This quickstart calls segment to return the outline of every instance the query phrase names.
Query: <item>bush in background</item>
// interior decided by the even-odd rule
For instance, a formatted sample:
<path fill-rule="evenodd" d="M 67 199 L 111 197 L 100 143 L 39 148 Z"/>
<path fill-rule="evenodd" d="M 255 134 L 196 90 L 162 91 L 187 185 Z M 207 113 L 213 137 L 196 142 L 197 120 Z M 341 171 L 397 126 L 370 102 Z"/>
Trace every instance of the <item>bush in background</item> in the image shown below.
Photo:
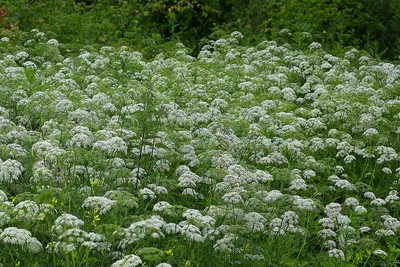
<path fill-rule="evenodd" d="M 235 19 L 225 26 L 232 27 L 240 27 L 244 30 L 248 29 L 257 35 L 262 35 L 274 38 L 280 37 L 279 32 L 283 29 L 288 29 L 292 32 L 308 32 L 312 34 L 314 41 L 319 41 L 329 50 L 351 46 L 365 49 L 369 52 L 386 59 L 397 59 L 400 54 L 400 1 L 394 0 L 364 0 L 360 1 L 342 0 L 325 1 L 321 0 L 272 0 L 266 1 L 258 0 L 236 1 L 230 1 Z"/>
<path fill-rule="evenodd" d="M 286 29 L 293 33 L 310 32 L 314 40 L 322 43 L 325 49 L 332 50 L 349 46 L 363 48 L 377 56 L 387 59 L 396 59 L 400 53 L 400 0 L 365 0 L 361 1 L 341 0 L 324 1 L 320 0 L 244 0 L 240 1 L 232 0 L 64 0 L 14 0 L 4 1 L 0 11 L 0 28 L 12 30 L 29 30 L 35 28 L 45 32 L 54 32 L 60 41 L 66 43 L 78 42 L 88 44 L 92 43 L 130 45 L 145 54 L 154 54 L 163 50 L 162 44 L 170 40 L 179 40 L 197 52 L 200 39 L 220 36 L 237 29 L 245 34 L 247 42 L 255 43 L 266 38 L 282 38 L 281 30 Z"/>

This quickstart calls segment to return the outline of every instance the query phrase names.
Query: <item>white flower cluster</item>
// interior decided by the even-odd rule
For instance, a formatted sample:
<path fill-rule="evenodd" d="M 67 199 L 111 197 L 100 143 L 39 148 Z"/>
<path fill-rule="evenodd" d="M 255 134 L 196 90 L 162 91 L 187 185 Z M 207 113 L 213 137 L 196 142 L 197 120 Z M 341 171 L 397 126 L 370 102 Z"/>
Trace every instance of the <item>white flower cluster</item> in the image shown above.
<path fill-rule="evenodd" d="M 377 159 L 377 163 L 380 164 L 382 164 L 386 162 L 389 162 L 397 160 L 397 161 L 399 160 L 399 156 L 394 148 L 390 147 L 382 146 L 378 146 L 376 149 L 376 150 L 379 154 L 379 158 Z"/>
<path fill-rule="evenodd" d="M 78 228 L 84 225 L 84 222 L 73 215 L 72 214 L 64 213 L 64 214 L 60 216 L 55 220 L 54 224 L 51 229 L 51 231 L 55 234 L 60 234 L 66 230 L 67 229 Z"/>
<path fill-rule="evenodd" d="M 234 241 L 238 240 L 239 237 L 237 235 L 233 234 L 227 234 L 221 239 L 217 240 L 213 246 L 214 250 L 218 252 L 231 253 L 236 250 L 234 243 Z"/>
<path fill-rule="evenodd" d="M 140 189 L 139 194 L 143 200 L 153 200 L 157 198 L 156 194 L 150 189 L 145 187 L 145 188 Z"/>
<path fill-rule="evenodd" d="M 340 214 L 342 210 L 341 204 L 333 202 L 333 203 L 328 204 L 325 208 L 325 214 L 330 218 L 334 218 L 340 215 Z"/>
<path fill-rule="evenodd" d="M 396 232 L 400 227 L 400 221 L 398 219 L 394 218 L 389 215 L 384 215 L 380 217 L 384 219 L 384 223 L 383 223 L 387 231 L 388 230 L 393 230 L 391 231 Z"/>
<path fill-rule="evenodd" d="M 87 197 L 82 205 L 83 208 L 87 209 L 94 210 L 98 211 L 100 215 L 107 213 L 112 207 L 116 201 L 108 199 L 109 198 L 97 196 L 92 196 L 94 197 Z"/>
<path fill-rule="evenodd" d="M 251 213 L 247 213 L 244 217 L 245 222 L 246 221 L 245 225 L 250 232 L 263 232 L 265 227 L 265 224 L 267 220 L 260 214 L 256 212 L 249 212 Z"/>
<path fill-rule="evenodd" d="M 299 226 L 298 225 L 299 221 L 299 217 L 298 216 L 295 212 L 291 211 L 286 211 L 281 217 L 272 219 L 270 223 L 269 222 L 269 227 L 271 230 L 271 234 L 276 235 L 285 235 L 288 233 L 295 233 L 304 234 L 304 229 Z"/>
<path fill-rule="evenodd" d="M 23 249 L 30 253 L 38 253 L 43 249 L 42 245 L 36 238 L 32 237 L 32 233 L 25 229 L 21 229 L 14 227 L 9 227 L 5 229 L 0 233 L 0 240 L 6 244 L 18 245 L 19 246 Z"/>
<path fill-rule="evenodd" d="M 212 158 L 212 165 L 216 168 L 226 169 L 230 166 L 237 163 L 236 159 L 231 155 L 226 153 L 219 156 L 216 156 Z"/>
<path fill-rule="evenodd" d="M 305 180 L 301 178 L 297 178 L 293 180 L 290 183 L 289 191 L 290 190 L 306 190 L 307 188 L 307 184 Z"/>
<path fill-rule="evenodd" d="M 153 211 L 160 212 L 161 212 L 168 208 L 172 206 L 172 205 L 165 201 L 161 201 L 157 203 L 153 206 Z"/>
<path fill-rule="evenodd" d="M 333 250 L 329 250 L 328 253 L 329 257 L 342 260 L 343 261 L 345 260 L 345 256 L 343 251 L 339 249 L 331 249 Z"/>
<path fill-rule="evenodd" d="M 111 243 L 107 242 L 105 236 L 93 232 L 87 233 L 86 231 L 79 229 L 79 226 L 83 225 L 83 221 L 79 220 L 75 216 L 68 214 L 64 214 L 56 219 L 58 228 L 53 226 L 52 231 L 54 234 L 58 234 L 57 241 L 50 242 L 45 248 L 51 253 L 67 253 L 78 250 L 82 245 L 90 249 L 88 250 L 96 251 L 102 253 L 108 253 L 111 249 Z"/>
<path fill-rule="evenodd" d="M 281 153 L 277 151 L 275 151 L 264 157 L 259 160 L 260 165 L 261 164 L 265 164 L 280 165 L 286 164 L 288 163 L 288 159 Z"/>
<path fill-rule="evenodd" d="M 112 267 L 136 267 L 141 265 L 142 264 L 142 260 L 137 256 L 133 254 L 131 254 L 124 257 L 124 258 L 115 262 L 110 266 Z"/>
<path fill-rule="evenodd" d="M 185 187 L 194 188 L 198 185 L 196 184 L 202 181 L 202 178 L 189 170 L 189 171 L 184 172 L 183 174 L 179 176 L 178 181 L 179 181 L 178 186 L 181 187 Z"/>
<path fill-rule="evenodd" d="M 239 193 L 237 192 L 229 192 L 222 196 L 222 200 L 228 204 L 233 205 L 241 203 L 243 203 L 243 199 Z"/>
<path fill-rule="evenodd" d="M 98 141 L 93 144 L 93 149 L 98 149 L 104 152 L 109 155 L 112 155 L 116 153 L 122 153 L 126 154 L 128 149 L 127 145 L 123 139 L 119 137 L 113 137 L 109 139 L 104 141 Z"/>
<path fill-rule="evenodd" d="M 17 220 L 30 221 L 34 221 L 39 219 L 39 206 L 33 201 L 27 200 L 19 203 L 13 208 L 13 215 Z"/>
<path fill-rule="evenodd" d="M 183 221 L 184 222 L 179 223 L 180 229 L 179 233 L 186 239 L 189 241 L 193 241 L 199 243 L 204 242 L 204 238 L 205 239 L 202 235 L 200 229 L 196 226 L 187 222 Z"/>
<path fill-rule="evenodd" d="M 39 141 L 32 145 L 32 151 L 35 153 L 40 157 L 44 158 L 47 154 L 50 151 L 54 149 L 54 147 L 49 141 L 43 140 L 45 141 Z"/>
<path fill-rule="evenodd" d="M 294 197 L 293 195 L 293 202 L 292 202 L 295 207 L 301 210 L 304 210 L 311 211 L 316 209 L 316 205 L 314 201 L 311 199 L 303 198 L 299 196 L 295 195 Z"/>
<path fill-rule="evenodd" d="M 131 224 L 130 227 L 124 229 L 124 238 L 119 242 L 118 247 L 121 247 L 123 249 L 127 248 L 130 244 L 135 244 L 142 239 L 147 238 L 156 239 L 161 239 L 165 237 L 163 231 L 165 225 L 165 221 L 159 216 L 154 215 L 148 219 L 136 222 Z"/>
<path fill-rule="evenodd" d="M 96 251 L 102 253 L 106 253 L 110 251 L 111 249 L 112 244 L 109 242 L 107 242 L 107 238 L 104 236 L 103 235 L 91 232 L 89 233 L 88 234 L 88 239 L 81 244 L 81 246 L 85 246 L 89 248 L 91 250 Z"/>
<path fill-rule="evenodd" d="M 188 221 L 193 222 L 194 222 L 197 226 L 205 228 L 211 228 L 215 225 L 216 221 L 214 218 L 208 215 L 205 215 L 203 216 L 200 211 L 193 209 L 187 209 L 182 215 L 182 217 L 186 218 Z"/>
<path fill-rule="evenodd" d="M 19 180 L 19 179 L 24 171 L 25 170 L 21 163 L 16 160 L 10 159 L 5 160 L 7 161 L 1 162 L 0 160 L 0 182 L 4 182 L 11 183 L 11 182 Z"/>
<path fill-rule="evenodd" d="M 386 198 L 385 197 L 385 202 L 388 203 L 393 203 L 400 199 L 399 195 L 398 197 L 398 192 L 395 190 L 391 190 Z"/>

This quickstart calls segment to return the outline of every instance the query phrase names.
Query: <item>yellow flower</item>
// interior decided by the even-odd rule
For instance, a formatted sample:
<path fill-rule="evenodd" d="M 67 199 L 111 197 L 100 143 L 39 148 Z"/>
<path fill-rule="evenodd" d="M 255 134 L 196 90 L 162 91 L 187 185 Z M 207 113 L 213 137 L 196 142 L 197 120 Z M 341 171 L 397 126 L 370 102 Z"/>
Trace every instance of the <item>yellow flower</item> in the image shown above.
<path fill-rule="evenodd" d="M 91 179 L 90 184 L 94 186 L 99 184 L 99 180 L 97 179 L 93 180 L 92 181 Z"/>
<path fill-rule="evenodd" d="M 17 267 L 21 266 L 21 262 L 19 260 L 15 265 L 15 267 Z"/>
<path fill-rule="evenodd" d="M 170 256 L 173 256 L 174 255 L 172 249 L 169 249 L 165 251 L 166 254 Z"/>
<path fill-rule="evenodd" d="M 185 264 L 185 266 L 190 266 L 191 264 L 190 260 L 187 260 Z"/>

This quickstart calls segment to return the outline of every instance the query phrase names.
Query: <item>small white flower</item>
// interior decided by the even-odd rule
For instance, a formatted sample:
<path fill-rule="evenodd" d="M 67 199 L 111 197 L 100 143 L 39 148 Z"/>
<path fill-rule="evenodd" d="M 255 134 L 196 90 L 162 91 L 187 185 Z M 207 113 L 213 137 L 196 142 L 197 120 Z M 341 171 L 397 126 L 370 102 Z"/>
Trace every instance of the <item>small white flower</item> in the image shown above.
<path fill-rule="evenodd" d="M 82 207 L 88 209 L 97 210 L 101 215 L 106 213 L 107 212 L 111 209 L 113 205 L 116 201 L 108 199 L 109 198 L 97 196 L 92 196 L 94 197 L 87 197 L 82 205 Z"/>
<path fill-rule="evenodd" d="M 53 45 L 57 47 L 59 46 L 59 42 L 55 39 L 49 39 L 47 42 L 47 44 Z"/>
<path fill-rule="evenodd" d="M 307 179 L 317 176 L 316 175 L 315 171 L 311 170 L 306 170 L 303 172 L 303 176 L 306 180 Z"/>
<path fill-rule="evenodd" d="M 4 212 L 0 212 L 0 227 L 2 227 L 2 226 L 10 223 L 11 219 L 11 218 L 8 214 Z"/>
<path fill-rule="evenodd" d="M 325 239 L 333 237 L 336 237 L 337 236 L 336 232 L 332 231 L 334 230 L 328 229 L 323 229 L 319 231 L 317 235 L 322 238 Z"/>
<path fill-rule="evenodd" d="M 181 233 L 184 237 L 190 241 L 200 242 L 198 243 L 204 242 L 204 237 L 202 236 L 200 231 L 198 227 L 191 224 L 186 224 L 188 223 L 184 222 L 181 227 Z"/>
<path fill-rule="evenodd" d="M 236 235 L 232 234 L 227 234 L 221 239 L 216 241 L 213 247 L 216 250 L 214 251 L 221 252 L 230 253 L 235 250 L 235 246 L 233 243 L 233 241 L 237 240 L 238 238 Z"/>
<path fill-rule="evenodd" d="M 327 240 L 326 242 L 325 240 L 324 246 L 325 248 L 331 250 L 336 248 L 336 246 L 337 246 L 335 241 L 331 240 Z"/>
<path fill-rule="evenodd" d="M 339 215 L 342 209 L 341 206 L 341 204 L 337 203 L 329 203 L 325 208 L 325 213 L 329 218 L 336 217 Z"/>
<path fill-rule="evenodd" d="M 367 226 L 362 226 L 364 227 L 359 228 L 360 233 L 366 233 L 370 231 L 371 229 L 371 228 Z"/>
<path fill-rule="evenodd" d="M 378 230 L 374 233 L 378 236 L 393 236 L 396 234 L 391 230 L 381 229 L 379 230 Z"/>
<path fill-rule="evenodd" d="M 192 188 L 187 188 L 183 190 L 182 195 L 188 195 L 193 197 L 197 197 L 201 199 L 203 198 L 203 195 L 196 192 L 196 190 Z"/>
<path fill-rule="evenodd" d="M 341 259 L 343 261 L 345 260 L 345 256 L 343 251 L 339 249 L 331 249 L 333 250 L 329 250 L 328 253 L 329 257 L 334 258 Z"/>
<path fill-rule="evenodd" d="M 157 197 L 153 191 L 148 188 L 142 188 L 144 189 L 140 189 L 139 194 L 143 200 L 148 200 L 146 199 L 153 200 L 157 198 Z"/>
<path fill-rule="evenodd" d="M 378 249 L 379 250 L 374 250 L 373 253 L 373 255 L 377 255 L 388 256 L 386 252 L 382 250 Z"/>
<path fill-rule="evenodd" d="M 126 154 L 128 149 L 127 145 L 123 139 L 119 137 L 116 136 L 104 141 L 98 141 L 93 144 L 93 149 L 98 149 L 108 154 L 113 154 L 118 152 Z"/>
<path fill-rule="evenodd" d="M 79 228 L 79 227 L 84 225 L 84 222 L 75 216 L 71 214 L 66 213 L 62 213 L 64 214 L 60 216 L 55 220 L 53 227 L 52 225 L 51 231 L 56 234 L 60 234 L 66 230 L 66 229 Z"/>
<path fill-rule="evenodd" d="M 355 159 L 356 161 L 356 157 L 352 155 L 347 155 L 344 159 L 344 163 L 347 164 L 351 164 Z"/>
<path fill-rule="evenodd" d="M 224 201 L 230 204 L 234 204 L 243 203 L 243 200 L 239 193 L 235 192 L 232 192 L 225 194 L 222 198 Z"/>
<path fill-rule="evenodd" d="M 284 194 L 283 194 L 278 190 L 270 190 L 272 191 L 268 192 L 264 199 L 267 202 L 272 202 L 284 196 Z"/>
<path fill-rule="evenodd" d="M 298 209 L 302 210 L 306 210 L 311 211 L 315 209 L 316 209 L 316 205 L 314 201 L 311 199 L 304 199 L 298 196 L 294 196 L 293 205 L 297 207 Z"/>
<path fill-rule="evenodd" d="M 0 182 L 6 182 L 10 183 L 14 181 L 18 180 L 24 171 L 25 170 L 21 163 L 16 160 L 10 159 L 5 160 L 7 161 L 1 162 L 0 160 Z"/>
<path fill-rule="evenodd" d="M 37 220 L 38 218 L 39 206 L 33 201 L 27 200 L 19 203 L 14 207 L 13 212 L 14 217 L 19 220 L 32 221 Z"/>
<path fill-rule="evenodd" d="M 384 206 L 386 204 L 385 200 L 380 198 L 375 198 L 377 199 L 372 200 L 370 204 L 376 206 L 381 207 L 379 206 Z"/>
<path fill-rule="evenodd" d="M 231 36 L 237 39 L 243 39 L 243 37 L 244 37 L 242 33 L 238 31 L 235 31 L 231 33 Z"/>
<path fill-rule="evenodd" d="M 289 190 L 306 190 L 307 188 L 307 184 L 304 179 L 299 178 L 298 178 L 294 179 L 294 180 L 290 182 L 290 185 Z"/>
<path fill-rule="evenodd" d="M 382 172 L 386 174 L 392 174 L 392 170 L 390 168 L 386 167 L 384 167 L 383 169 L 382 167 Z"/>
<path fill-rule="evenodd" d="M 181 175 L 178 179 L 179 183 L 178 184 L 179 187 L 188 187 L 192 188 L 196 187 L 197 183 L 198 183 L 202 180 L 201 179 L 198 175 L 194 173 L 189 170 Z"/>
<path fill-rule="evenodd" d="M 376 197 L 374 193 L 369 191 L 370 192 L 365 192 L 363 196 L 368 199 L 372 200 L 376 199 Z"/>
<path fill-rule="evenodd" d="M 345 205 L 348 206 L 353 206 L 355 207 L 359 205 L 359 201 L 354 197 L 350 197 L 345 200 Z"/>
<path fill-rule="evenodd" d="M 124 258 L 115 262 L 110 266 L 112 267 L 134 267 L 138 266 L 142 264 L 142 260 L 138 256 L 131 254 L 124 257 Z"/>
<path fill-rule="evenodd" d="M 297 214 L 293 211 L 286 211 L 281 217 L 282 221 L 282 225 L 285 226 L 289 227 L 289 226 L 293 225 L 293 226 L 298 224 L 298 220 L 299 218 Z"/>
<path fill-rule="evenodd" d="M 316 42 L 312 42 L 308 47 L 310 50 L 317 50 L 322 48 L 322 45 L 320 43 Z"/>
<path fill-rule="evenodd" d="M 341 215 L 339 215 L 336 217 L 337 221 L 338 224 L 342 227 L 347 226 L 349 225 L 351 221 L 349 217 L 345 215 L 339 214 Z"/>
<path fill-rule="evenodd" d="M 263 216 L 256 212 L 250 212 L 244 216 L 244 220 L 246 221 L 246 226 L 249 231 L 254 232 L 262 232 L 264 229 L 264 224 L 266 223 L 266 219 Z"/>
<path fill-rule="evenodd" d="M 377 130 L 374 128 L 370 128 L 366 130 L 363 132 L 364 137 L 365 136 L 377 135 L 379 134 L 378 130 Z"/>
<path fill-rule="evenodd" d="M 393 230 L 395 233 L 400 227 L 400 222 L 399 220 L 388 215 L 385 215 L 381 217 L 385 220 L 384 222 L 385 228 L 389 230 Z"/>
<path fill-rule="evenodd" d="M 354 210 L 357 214 L 362 214 L 367 212 L 367 209 L 364 207 L 360 205 L 359 205 L 355 207 Z"/>
<path fill-rule="evenodd" d="M 7 201 L 8 198 L 5 192 L 1 190 L 0 191 L 0 203 L 2 203 L 6 201 Z M 0 163 L 1 165 L 1 161 L 0 159 Z"/>
<path fill-rule="evenodd" d="M 328 218 L 321 218 L 319 221 L 319 222 L 323 227 L 331 229 L 334 229 L 334 221 L 332 219 Z"/>
<path fill-rule="evenodd" d="M 5 229 L 0 233 L 0 240 L 7 244 L 17 245 L 22 247 L 25 250 L 32 253 L 37 253 L 41 251 L 43 249 L 42 245 L 36 238 L 32 237 L 31 232 L 25 229 L 21 229 L 14 227 L 9 227 Z"/>

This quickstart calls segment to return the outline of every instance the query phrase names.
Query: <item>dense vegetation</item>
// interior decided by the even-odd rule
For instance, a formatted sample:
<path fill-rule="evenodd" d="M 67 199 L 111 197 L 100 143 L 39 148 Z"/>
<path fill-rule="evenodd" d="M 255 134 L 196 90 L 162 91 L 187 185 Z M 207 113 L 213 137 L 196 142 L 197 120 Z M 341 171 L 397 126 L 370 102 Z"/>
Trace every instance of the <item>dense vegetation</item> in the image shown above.
<path fill-rule="evenodd" d="M 400 65 L 381 61 L 380 54 L 388 47 L 383 56 L 395 55 L 397 33 L 387 32 L 396 29 L 397 7 L 394 1 L 379 1 L 368 6 L 368 0 L 357 3 L 346 1 L 241 1 L 105 1 L 18 0 L 0 3 L 0 78 L 0 266 L 107 266 L 116 267 L 227 266 L 314 266 L 319 267 L 400 266 Z M 387 5 L 390 9 L 385 18 L 381 9 Z M 367 48 L 344 47 L 351 44 Z"/>
<path fill-rule="evenodd" d="M 193 50 L 193 55 L 197 54 L 204 38 L 220 38 L 234 30 L 238 30 L 246 36 L 246 42 L 253 45 L 268 38 L 276 40 L 299 39 L 302 32 L 311 33 L 312 39 L 321 43 L 325 49 L 332 50 L 349 46 L 365 49 L 375 56 L 397 60 L 400 53 L 400 2 L 396 0 L 366 0 L 362 1 L 340 0 L 331 1 L 311 0 L 304 1 L 292 0 L 283 1 L 273 0 L 245 0 L 241 1 L 231 0 L 77 0 L 14 0 L 12 1 L 3 1 L 0 16 L 0 28 L 28 30 L 35 28 L 43 32 L 53 32 L 59 41 L 66 43 L 75 42 L 89 44 L 96 42 L 103 44 L 114 43 L 131 46 L 144 53 L 153 55 L 163 50 L 162 45 L 166 40 L 179 40 Z"/>

